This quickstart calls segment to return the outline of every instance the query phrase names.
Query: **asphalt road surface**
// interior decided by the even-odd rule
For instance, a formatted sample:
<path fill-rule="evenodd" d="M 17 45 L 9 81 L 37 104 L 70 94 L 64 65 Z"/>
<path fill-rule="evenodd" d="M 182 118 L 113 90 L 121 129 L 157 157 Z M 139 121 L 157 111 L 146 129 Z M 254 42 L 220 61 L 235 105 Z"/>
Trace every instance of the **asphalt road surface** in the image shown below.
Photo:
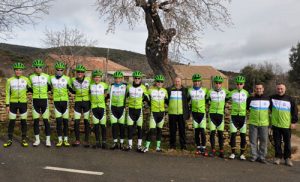
<path fill-rule="evenodd" d="M 288 167 L 284 165 L 264 164 L 256 162 L 252 163 L 247 161 L 231 160 L 227 160 L 216 158 L 212 158 L 180 156 L 175 156 L 152 152 L 152 153 L 141 154 L 133 151 L 129 152 L 119 151 L 114 151 L 81 147 L 59 148 L 52 147 L 48 148 L 42 145 L 36 148 L 32 147 L 22 148 L 18 142 L 14 142 L 10 148 L 2 148 L 3 142 L 1 139 L 0 144 L 0 181 L 24 181 L 70 181 L 74 182 L 79 181 L 132 181 L 157 181 L 176 182 L 183 181 L 187 182 L 194 181 L 239 181 L 237 182 L 248 181 L 256 182 L 263 181 L 300 181 L 300 162 L 294 162 L 294 167 Z"/>

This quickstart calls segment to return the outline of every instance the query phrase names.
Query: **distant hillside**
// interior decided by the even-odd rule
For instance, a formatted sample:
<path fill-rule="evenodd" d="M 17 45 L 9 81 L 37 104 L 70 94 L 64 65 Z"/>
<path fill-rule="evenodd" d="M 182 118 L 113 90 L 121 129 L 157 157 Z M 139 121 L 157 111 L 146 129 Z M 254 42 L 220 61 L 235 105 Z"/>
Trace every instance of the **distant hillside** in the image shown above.
<path fill-rule="evenodd" d="M 57 49 L 53 48 L 47 49 L 38 48 L 23 46 L 7 44 L 0 43 L 0 77 L 2 72 L 6 77 L 12 75 L 11 64 L 19 60 L 23 60 L 25 64 L 29 69 L 31 66 L 32 60 L 38 58 L 43 58 L 47 56 L 47 54 L 57 52 Z M 109 59 L 117 63 L 127 67 L 133 70 L 140 70 L 148 75 L 152 75 L 153 72 L 148 63 L 145 55 L 129 51 L 114 49 L 109 49 L 109 53 L 108 55 Z M 81 47 L 72 47 L 73 51 L 79 53 L 76 55 L 86 56 L 107 57 L 107 48 L 103 48 L 91 47 L 85 48 L 83 52 Z M 27 73 L 28 72 L 32 71 L 27 69 Z"/>

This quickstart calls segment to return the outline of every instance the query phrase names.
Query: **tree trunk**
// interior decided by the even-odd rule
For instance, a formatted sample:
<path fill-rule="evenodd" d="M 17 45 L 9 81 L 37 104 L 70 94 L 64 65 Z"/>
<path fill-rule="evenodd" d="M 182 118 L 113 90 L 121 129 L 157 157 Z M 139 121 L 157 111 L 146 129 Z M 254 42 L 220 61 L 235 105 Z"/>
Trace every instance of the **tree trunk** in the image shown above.
<path fill-rule="evenodd" d="M 145 49 L 147 60 L 155 75 L 157 74 L 161 74 L 165 76 L 165 85 L 169 87 L 172 83 L 172 81 L 176 76 L 174 69 L 171 64 L 168 58 L 168 51 L 169 51 L 168 47 L 173 37 L 176 33 L 176 29 L 169 29 L 165 30 L 162 24 L 159 16 L 155 8 L 154 10 L 151 5 L 144 8 L 145 14 L 145 19 L 148 31 L 148 37 L 146 43 L 146 51 Z"/>

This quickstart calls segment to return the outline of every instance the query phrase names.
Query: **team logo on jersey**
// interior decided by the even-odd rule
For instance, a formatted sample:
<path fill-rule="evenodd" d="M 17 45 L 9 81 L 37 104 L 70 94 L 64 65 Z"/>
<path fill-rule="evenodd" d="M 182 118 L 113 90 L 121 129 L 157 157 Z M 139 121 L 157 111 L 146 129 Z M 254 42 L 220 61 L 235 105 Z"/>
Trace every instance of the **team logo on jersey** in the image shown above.
<path fill-rule="evenodd" d="M 63 82 L 65 82 L 65 79 L 60 80 Z"/>
<path fill-rule="evenodd" d="M 83 84 L 87 84 L 89 82 L 85 81 L 84 80 Z"/>
<path fill-rule="evenodd" d="M 246 94 L 242 94 L 243 98 L 245 95 Z"/>
<path fill-rule="evenodd" d="M 283 106 L 286 106 L 286 103 L 283 103 Z"/>
<path fill-rule="evenodd" d="M 40 78 L 43 80 L 46 78 L 42 77 Z"/>
<path fill-rule="evenodd" d="M 139 88 L 138 91 L 141 91 L 141 88 Z"/>

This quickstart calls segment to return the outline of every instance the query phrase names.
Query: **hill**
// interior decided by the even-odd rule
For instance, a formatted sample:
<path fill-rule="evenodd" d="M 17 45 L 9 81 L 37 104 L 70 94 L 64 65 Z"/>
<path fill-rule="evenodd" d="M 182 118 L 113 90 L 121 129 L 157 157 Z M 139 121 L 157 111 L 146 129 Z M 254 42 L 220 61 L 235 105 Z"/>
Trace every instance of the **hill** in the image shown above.
<path fill-rule="evenodd" d="M 127 67 L 133 70 L 139 70 L 151 76 L 153 72 L 148 63 L 145 55 L 124 50 L 113 49 L 109 49 L 109 55 L 107 48 L 90 47 L 82 48 L 84 47 L 72 47 L 72 51 L 76 52 L 76 55 L 84 56 L 107 57 L 111 60 L 117 63 Z M 47 49 L 24 46 L 0 43 L 0 76 L 7 76 L 11 75 L 12 71 L 11 67 L 12 63 L 17 62 L 15 61 L 21 60 L 25 63 L 26 67 L 30 68 L 33 59 L 40 58 L 44 58 L 50 53 L 54 53 L 58 52 L 58 48 L 51 48 Z M 28 69 L 25 71 L 29 72 L 32 71 Z M 70 54 L 70 51 L 65 53 Z"/>

